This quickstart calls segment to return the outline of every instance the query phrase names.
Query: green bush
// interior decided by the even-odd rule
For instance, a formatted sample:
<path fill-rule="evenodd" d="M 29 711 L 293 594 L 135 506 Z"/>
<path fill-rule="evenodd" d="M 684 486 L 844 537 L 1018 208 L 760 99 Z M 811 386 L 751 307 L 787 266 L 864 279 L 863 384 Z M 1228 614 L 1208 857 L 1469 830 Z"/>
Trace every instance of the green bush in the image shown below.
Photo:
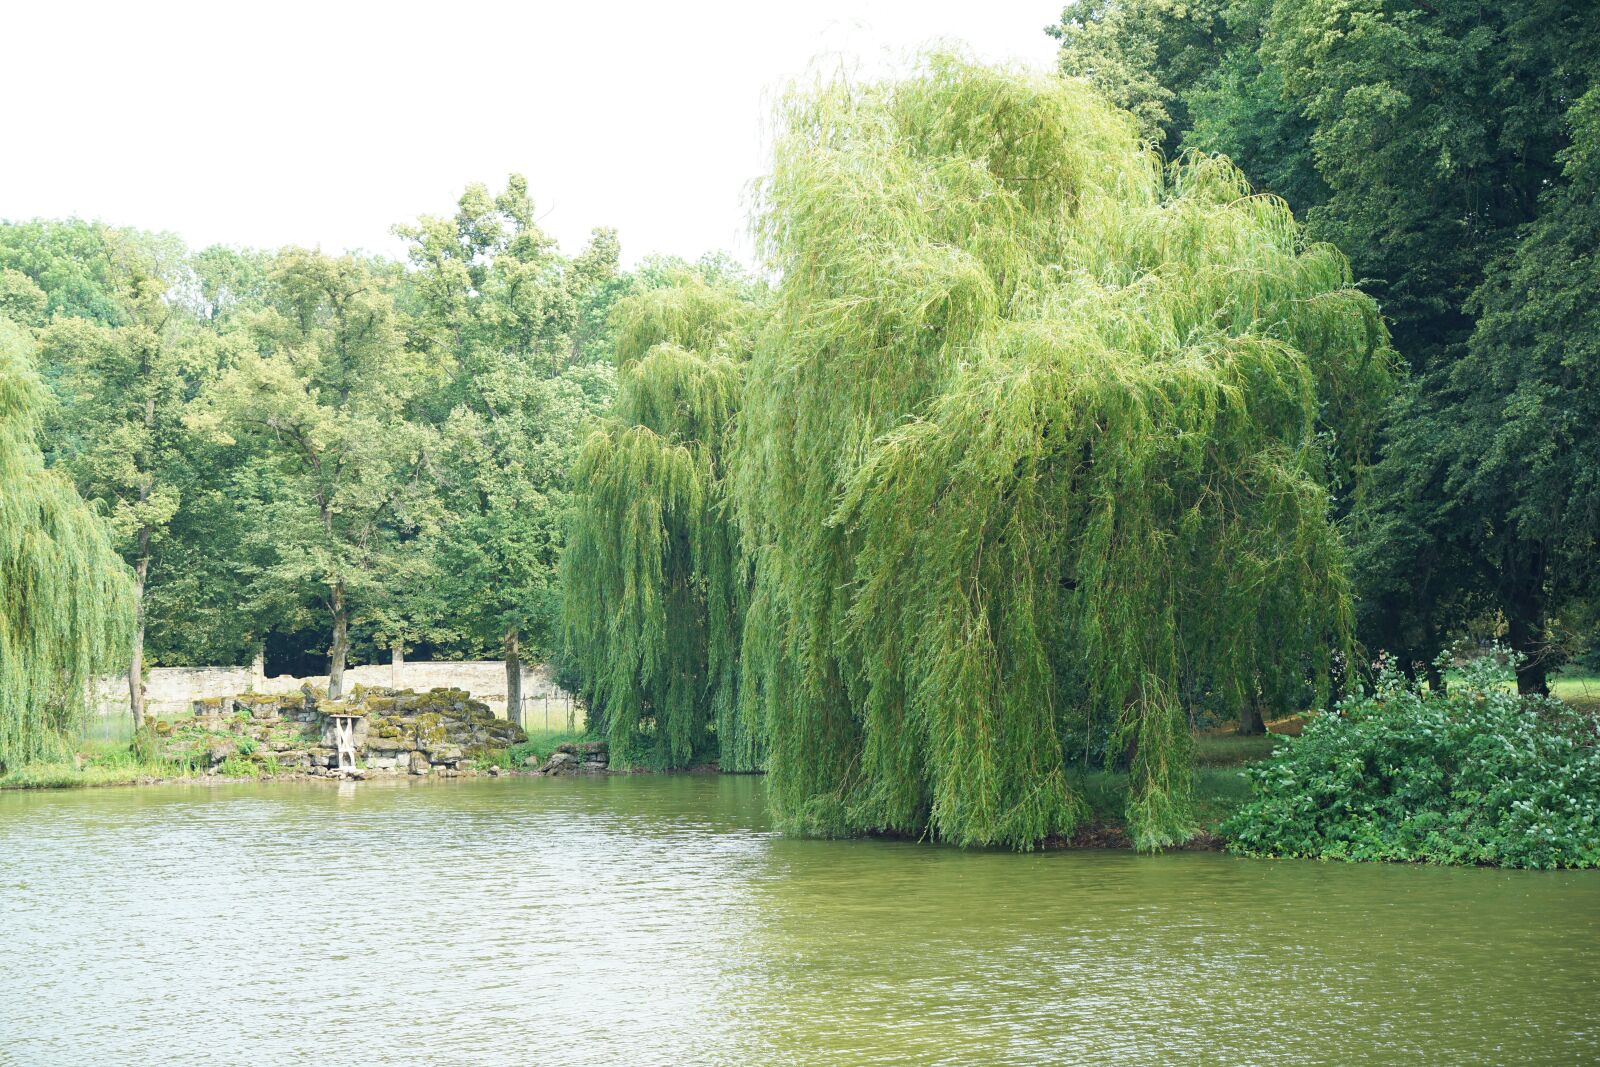
<path fill-rule="evenodd" d="M 1526 868 L 1593 867 L 1600 863 L 1600 719 L 1553 698 L 1519 697 L 1505 685 L 1510 668 L 1486 658 L 1468 666 L 1447 693 L 1417 690 L 1390 669 L 1380 672 L 1376 690 L 1339 704 L 1333 712 L 1312 717 L 1300 738 L 1286 738 L 1271 757 L 1245 771 L 1252 784 L 1250 800 L 1222 827 L 1232 849 L 1245 854 L 1493 865 Z"/>
<path fill-rule="evenodd" d="M 230 755 L 216 767 L 216 773 L 225 777 L 256 777 L 258 770 L 257 765 L 238 755 Z"/>

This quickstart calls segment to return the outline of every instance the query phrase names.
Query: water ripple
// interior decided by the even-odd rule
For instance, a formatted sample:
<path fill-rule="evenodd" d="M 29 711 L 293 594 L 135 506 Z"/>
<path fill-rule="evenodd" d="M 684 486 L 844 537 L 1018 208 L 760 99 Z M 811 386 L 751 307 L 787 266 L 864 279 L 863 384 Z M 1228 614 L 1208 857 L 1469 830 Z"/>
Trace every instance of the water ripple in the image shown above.
<path fill-rule="evenodd" d="M 606 779 L 181 787 L 0 795 L 0 1064 L 769 1064 L 1570 1063 L 1592 1061 L 1600 1040 L 1600 880 L 1596 876 L 1248 861 L 1198 853 L 1151 858 L 1107 851 L 1013 856 L 879 842 L 798 842 L 769 832 L 756 779 L 627 777 Z"/>

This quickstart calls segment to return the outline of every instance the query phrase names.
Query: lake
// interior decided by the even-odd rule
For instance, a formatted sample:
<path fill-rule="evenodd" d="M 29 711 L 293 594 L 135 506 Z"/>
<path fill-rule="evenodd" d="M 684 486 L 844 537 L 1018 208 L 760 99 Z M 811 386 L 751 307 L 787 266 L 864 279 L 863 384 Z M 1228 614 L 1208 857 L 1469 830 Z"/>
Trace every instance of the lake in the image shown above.
<path fill-rule="evenodd" d="M 597 778 L 197 785 L 0 795 L 0 1065 L 301 1064 L 1575 1064 L 1600 1056 L 1600 872 L 1547 873 L 1241 859 L 1208 852 L 1145 856 L 1120 851 L 972 852 L 900 842 L 792 840 L 770 832 L 758 778 L 617 776 Z"/>

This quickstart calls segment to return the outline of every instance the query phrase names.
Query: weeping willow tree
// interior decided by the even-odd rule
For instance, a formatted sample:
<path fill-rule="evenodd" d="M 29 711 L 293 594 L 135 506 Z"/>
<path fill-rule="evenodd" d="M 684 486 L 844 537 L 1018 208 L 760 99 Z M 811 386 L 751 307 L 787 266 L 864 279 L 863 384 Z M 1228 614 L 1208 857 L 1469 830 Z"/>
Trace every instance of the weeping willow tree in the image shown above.
<path fill-rule="evenodd" d="M 607 736 L 621 761 L 675 768 L 718 757 L 724 770 L 749 771 L 760 767 L 759 730 L 740 713 L 737 654 L 746 605 L 749 572 L 739 551 L 727 504 L 727 463 L 754 317 L 751 305 L 732 289 L 685 277 L 679 284 L 628 298 L 617 309 L 618 396 L 606 422 L 587 439 L 573 471 L 579 504 L 564 561 L 564 620 L 588 692 L 592 724 Z"/>
<path fill-rule="evenodd" d="M 1352 288 L 1347 262 L 1331 247 L 1307 244 L 1283 202 L 1255 195 L 1228 162 L 1192 155 L 1167 165 L 1140 143 L 1133 121 L 1073 81 L 983 67 L 946 54 L 927 56 L 908 79 L 875 85 L 828 79 L 786 95 L 779 107 L 774 170 L 758 187 L 757 239 L 783 284 L 747 374 L 734 493 L 754 580 L 740 668 L 747 714 L 765 723 L 771 803 L 786 826 L 817 834 L 893 828 L 961 843 L 1024 846 L 1074 830 L 1086 812 L 1071 768 L 1104 760 L 1131 775 L 1127 817 L 1140 847 L 1163 847 L 1192 833 L 1189 733 L 1182 693 L 1201 678 L 1217 702 L 1247 701 L 1261 681 L 1293 674 L 1327 687 L 1331 658 L 1349 645 L 1350 605 L 1330 496 L 1351 476 L 1388 385 L 1388 339 L 1373 302 Z"/>
<path fill-rule="evenodd" d="M 53 753 L 82 725 L 92 680 L 116 666 L 125 654 L 132 634 L 133 598 L 129 571 L 112 548 L 103 524 L 64 478 L 45 468 L 34 435 L 45 392 L 31 365 L 31 342 L 21 329 L 0 317 L 0 529 L 0 766 L 21 764 Z"/>

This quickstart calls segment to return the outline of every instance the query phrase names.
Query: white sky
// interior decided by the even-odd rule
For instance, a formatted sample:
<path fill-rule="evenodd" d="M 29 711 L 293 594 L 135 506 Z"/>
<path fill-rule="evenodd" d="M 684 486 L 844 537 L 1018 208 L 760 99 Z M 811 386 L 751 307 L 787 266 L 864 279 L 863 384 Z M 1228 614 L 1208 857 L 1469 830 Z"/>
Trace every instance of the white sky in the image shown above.
<path fill-rule="evenodd" d="M 177 233 L 196 248 L 215 242 L 266 247 L 288 244 L 398 252 L 388 227 L 422 213 L 447 214 L 465 184 L 482 180 L 497 189 L 512 170 L 527 175 L 542 225 L 574 253 L 596 224 L 618 227 L 629 264 L 651 251 L 694 257 L 720 247 L 748 260 L 744 190 L 763 167 L 764 120 L 772 91 L 819 55 L 844 56 L 875 70 L 935 40 L 962 42 L 981 58 L 1052 67 L 1055 43 L 1041 31 L 1058 18 L 1063 0 L 812 0 L 808 2 L 505 3 L 488 0 L 370 3 L 336 0 L 83 2 L 16 0 L 0 18 L 0 218 L 77 216 Z"/>

